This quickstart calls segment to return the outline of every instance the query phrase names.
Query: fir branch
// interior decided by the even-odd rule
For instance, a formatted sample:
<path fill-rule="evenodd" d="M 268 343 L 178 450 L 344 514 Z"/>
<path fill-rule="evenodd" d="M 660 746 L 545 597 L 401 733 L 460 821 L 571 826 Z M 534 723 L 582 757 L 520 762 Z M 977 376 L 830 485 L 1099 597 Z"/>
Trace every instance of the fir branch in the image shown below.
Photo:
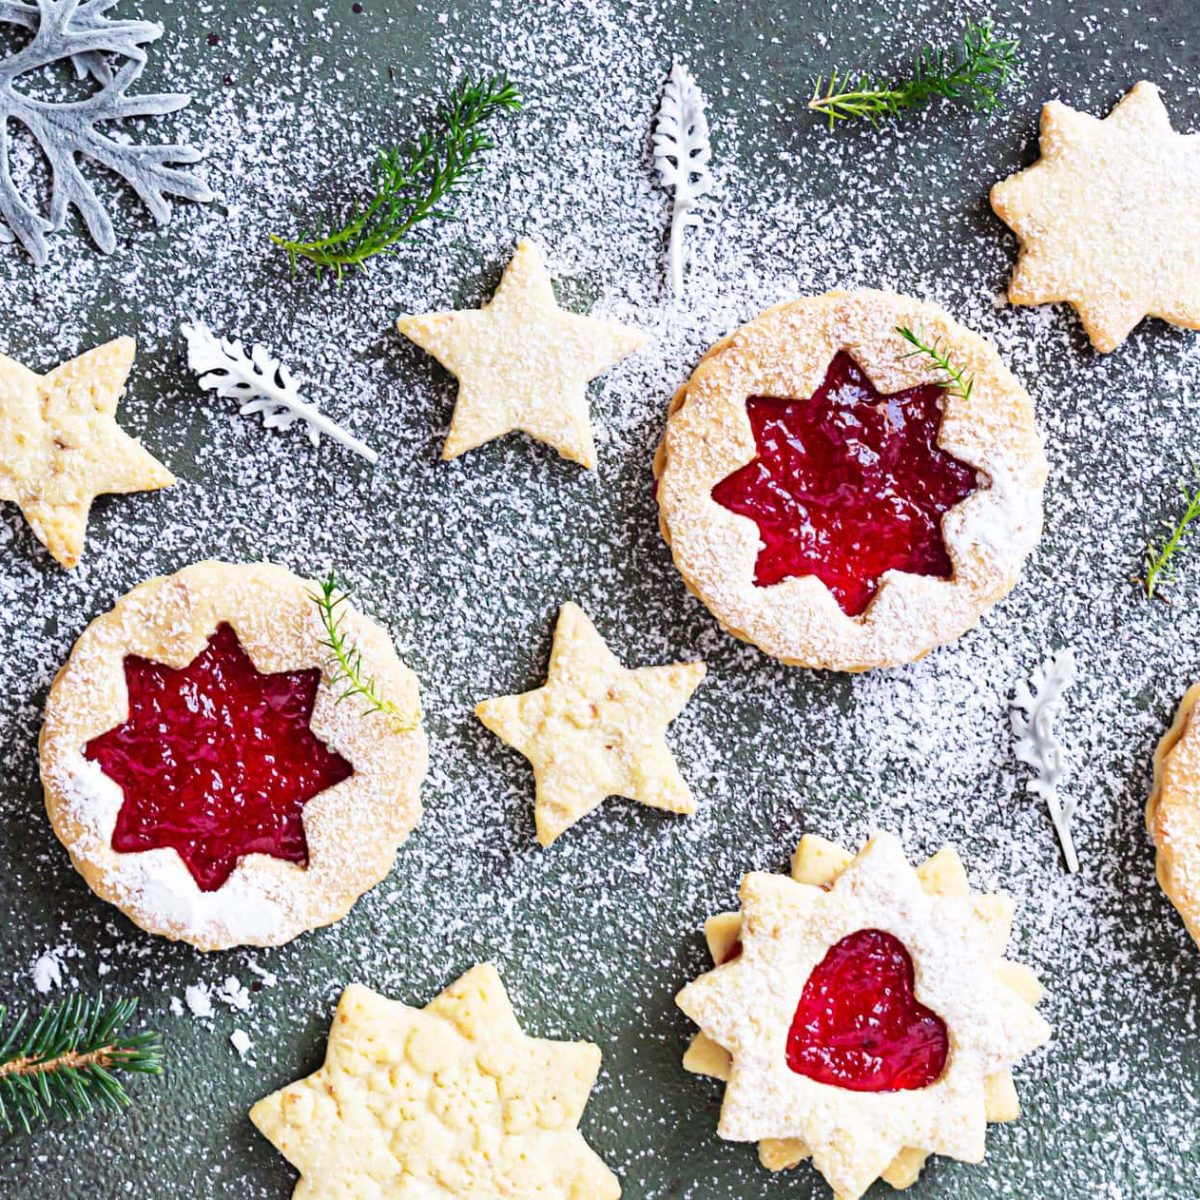
<path fill-rule="evenodd" d="M 351 696 L 358 696 L 364 702 L 367 714 L 379 713 L 387 718 L 395 732 L 404 733 L 416 730 L 421 712 L 405 713 L 391 700 L 381 694 L 376 679 L 364 673 L 361 650 L 351 645 L 343 628 L 344 611 L 341 607 L 348 602 L 350 593 L 338 582 L 335 572 L 331 569 L 328 578 L 320 583 L 321 594 L 310 593 L 310 597 L 317 605 L 326 634 L 321 644 L 330 651 L 325 664 L 332 669 L 330 684 L 332 689 L 342 688 L 336 694 L 336 702 L 340 703 Z"/>
<path fill-rule="evenodd" d="M 959 55 L 953 57 L 927 44 L 918 52 L 911 77 L 890 86 L 866 73 L 842 75 L 837 71 L 817 79 L 808 108 L 827 117 L 831 129 L 840 120 L 865 118 L 875 123 L 938 97 L 953 101 L 967 100 L 975 111 L 990 111 L 999 106 L 998 93 L 1017 68 L 1019 39 L 995 37 L 989 22 L 968 22 Z"/>
<path fill-rule="evenodd" d="M 102 995 L 91 1001 L 77 994 L 47 1008 L 32 1023 L 26 1010 L 10 1024 L 0 1043 L 0 1124 L 11 1131 L 18 1126 L 27 1131 L 57 1110 L 76 1117 L 97 1110 L 117 1111 L 131 1101 L 117 1073 L 160 1074 L 162 1069 L 161 1035 L 151 1031 L 123 1036 L 120 1031 L 134 1015 L 138 1001 L 129 997 L 106 1004 Z M 7 1009 L 0 1005 L 0 1028 L 6 1021 Z"/>
<path fill-rule="evenodd" d="M 380 152 L 374 173 L 372 198 L 323 234 L 313 231 L 292 239 L 270 234 L 271 241 L 288 252 L 294 270 L 300 257 L 313 262 L 319 278 L 324 270 L 333 270 L 339 282 L 348 267 L 365 269 L 367 260 L 379 254 L 394 252 L 397 244 L 408 236 L 416 225 L 428 219 L 453 219 L 445 206 L 479 170 L 479 157 L 495 146 L 483 127 L 498 114 L 519 112 L 524 102 L 517 88 L 502 73 L 476 81 L 465 79 L 440 105 L 438 115 L 441 126 L 436 132 L 424 132 L 407 147 L 396 146 Z"/>
<path fill-rule="evenodd" d="M 900 356 L 902 360 L 918 356 L 928 358 L 934 367 L 941 371 L 943 375 L 935 381 L 938 386 L 965 402 L 970 400 L 974 384 L 973 377 L 967 376 L 962 368 L 955 366 L 941 347 L 940 342 L 927 343 L 911 329 L 905 326 L 896 326 L 896 330 L 914 349 Z"/>
<path fill-rule="evenodd" d="M 1181 491 L 1186 505 L 1183 513 L 1175 524 L 1164 522 L 1170 534 L 1159 543 L 1151 541 L 1147 545 L 1145 559 L 1145 578 L 1139 581 L 1142 585 L 1147 599 L 1154 599 L 1161 588 L 1174 582 L 1176 577 L 1175 555 L 1183 548 L 1191 527 L 1200 517 L 1200 486 L 1192 493 L 1185 486 Z M 1200 479 L 1200 470 L 1196 470 L 1197 478 Z M 1159 594 L 1158 599 L 1166 599 Z"/>

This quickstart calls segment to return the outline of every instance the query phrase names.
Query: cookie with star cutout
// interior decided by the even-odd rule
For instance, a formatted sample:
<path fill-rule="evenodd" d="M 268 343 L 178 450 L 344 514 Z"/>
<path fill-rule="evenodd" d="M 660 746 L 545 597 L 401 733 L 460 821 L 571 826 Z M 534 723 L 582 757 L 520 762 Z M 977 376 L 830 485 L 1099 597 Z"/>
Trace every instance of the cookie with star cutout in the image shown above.
<path fill-rule="evenodd" d="M 821 838 L 805 835 L 796 851 L 790 878 L 755 872 L 742 879 L 740 911 L 713 916 L 704 927 L 715 968 L 680 991 L 676 1003 L 702 1028 L 684 1057 L 685 1069 L 726 1081 L 717 1134 L 731 1141 L 758 1141 L 760 1162 L 771 1171 L 793 1168 L 809 1157 L 841 1200 L 858 1200 L 878 1177 L 900 1190 L 914 1183 L 931 1152 L 974 1163 L 983 1161 L 987 1123 L 1016 1120 L 1020 1109 L 1011 1071 L 1018 1061 L 1044 1043 L 1052 1032 L 1035 1010 L 1042 991 L 1032 970 L 1004 957 L 1014 911 L 1006 896 L 972 894 L 960 858 L 947 848 L 914 870 L 894 837 L 879 833 L 856 856 Z"/>
<path fill-rule="evenodd" d="M 0 354 L 0 500 L 17 503 L 37 538 L 64 568 L 76 567 L 83 552 L 89 511 L 96 495 L 155 490 L 174 484 L 174 475 L 117 425 L 116 410 L 133 362 L 137 343 L 125 336 L 83 354 L 43 376 Z"/>
<path fill-rule="evenodd" d="M 521 240 L 491 302 L 481 309 L 400 317 L 398 330 L 437 359 L 458 379 L 458 397 L 442 457 L 448 460 L 513 431 L 520 431 L 555 448 L 562 457 L 593 469 L 597 460 L 586 395 L 589 382 L 646 343 L 646 334 L 618 323 L 564 311 L 556 303 L 551 278 L 540 250 L 532 242 Z"/>
<path fill-rule="evenodd" d="M 1054 100 L 1044 105 L 1041 116 L 1039 160 L 1031 166 L 992 186 L 991 207 L 1017 236 L 1021 252 L 1007 292 L 1011 304 L 1026 305 L 1065 302 L 1075 308 L 1095 350 L 1112 352 L 1145 317 L 1152 316 L 1189 329 L 1200 329 L 1200 135 L 1175 133 L 1157 87 L 1143 80 L 1134 86 L 1105 118 L 1099 119 Z"/>
<path fill-rule="evenodd" d="M 474 710 L 485 726 L 531 761 L 535 779 L 535 819 L 538 842 L 545 847 L 611 795 L 623 796 L 654 808 L 684 815 L 695 811 L 695 801 L 665 740 L 666 727 L 679 714 L 705 675 L 705 664 L 697 662 L 627 669 L 617 660 L 582 609 L 568 601 L 559 611 L 546 684 L 532 691 L 483 701 Z"/>
<path fill-rule="evenodd" d="M 549 1041 L 523 1033 L 496 969 L 486 962 L 467 972 L 424 1008 L 409 1007 L 354 984 L 345 990 L 337 1007 L 322 1068 L 258 1102 L 250 1111 L 251 1121 L 302 1174 L 294 1195 L 309 1200 L 380 1200 L 384 1196 L 462 1200 L 506 1197 L 545 1200 L 618 1200 L 621 1190 L 616 1178 L 586 1142 L 577 1128 L 602 1063 L 599 1049 L 590 1043 Z"/>
<path fill-rule="evenodd" d="M 800 298 L 769 309 L 713 346 L 672 401 L 654 465 L 661 531 L 686 584 L 728 631 L 793 666 L 853 672 L 905 664 L 962 635 L 1015 586 L 1026 558 L 1040 538 L 1047 465 L 1031 399 L 988 342 L 959 324 L 938 306 L 893 293 L 866 289 Z M 901 330 L 916 336 L 928 352 L 919 351 Z"/>
<path fill-rule="evenodd" d="M 317 601 L 323 590 L 277 565 L 204 562 L 137 586 L 85 629 L 51 687 L 39 745 L 47 815 L 73 862 L 96 894 L 114 904 L 142 929 L 207 950 L 283 944 L 304 931 L 336 921 L 391 869 L 398 848 L 421 816 L 420 789 L 428 761 L 416 677 L 399 659 L 386 632 L 344 600 L 335 609 L 342 653 L 390 706 L 382 712 L 353 690 L 331 653 L 329 630 Z"/>

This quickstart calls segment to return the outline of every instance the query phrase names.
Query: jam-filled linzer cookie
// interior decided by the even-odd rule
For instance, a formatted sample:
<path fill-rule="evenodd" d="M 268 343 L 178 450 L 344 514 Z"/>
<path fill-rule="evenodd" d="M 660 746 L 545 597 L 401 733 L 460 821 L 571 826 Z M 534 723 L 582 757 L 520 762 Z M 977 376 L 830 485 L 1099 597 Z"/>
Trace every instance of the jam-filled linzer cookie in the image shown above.
<path fill-rule="evenodd" d="M 1200 946 L 1200 730 L 1194 713 L 1200 697 L 1200 683 L 1185 692 L 1171 727 L 1160 741 L 1154 759 L 1154 781 L 1146 812 L 1147 826 L 1157 850 L 1157 876 L 1161 887 L 1180 913 L 1191 936 Z"/>
<path fill-rule="evenodd" d="M 794 1167 L 809 1156 L 841 1200 L 857 1200 L 878 1177 L 901 1189 L 915 1182 L 929 1153 L 939 1153 L 972 1163 L 983 1160 L 987 1122 L 1015 1120 L 1020 1108 L 1010 1070 L 1020 1058 L 1048 1040 L 1050 1029 L 1034 1009 L 1042 990 L 1030 969 L 1003 957 L 1010 935 L 1013 903 L 1005 896 L 973 894 L 958 854 L 946 848 L 914 871 L 895 837 L 877 833 L 856 857 L 822 838 L 804 836 L 793 859 L 791 878 L 754 872 L 741 881 L 741 911 L 717 915 L 705 924 L 715 968 L 682 990 L 676 1002 L 702 1029 L 683 1059 L 686 1068 L 727 1082 L 717 1133 L 730 1141 L 758 1141 L 760 1159 L 771 1171 Z"/>
<path fill-rule="evenodd" d="M 792 665 L 854 672 L 909 662 L 972 628 L 987 609 L 1010 591 L 1042 529 L 1042 495 L 1047 468 L 1031 400 L 988 342 L 960 326 L 936 305 L 869 289 L 801 299 L 772 308 L 713 347 L 675 398 L 655 463 L 661 528 L 684 580 L 729 632 Z"/>
<path fill-rule="evenodd" d="M 254 1124 L 302 1174 L 294 1200 L 618 1200 L 621 1190 L 616 1178 L 585 1141 L 577 1128 L 600 1068 L 601 1052 L 593 1044 L 531 1038 L 522 1031 L 496 969 L 486 962 L 465 973 L 423 1009 L 412 1008 L 356 985 L 347 988 L 338 1004 L 324 1064 L 314 1074 L 260 1100 L 249 1113 Z"/>
<path fill-rule="evenodd" d="M 337 594 L 275 565 L 204 562 L 139 585 L 84 631 L 51 688 L 39 747 L 46 806 L 55 831 L 92 889 L 146 930 L 213 951 L 241 944 L 276 945 L 343 917 L 355 900 L 388 873 L 398 847 L 421 816 L 419 792 L 428 761 L 415 676 L 401 663 L 386 633 Z"/>

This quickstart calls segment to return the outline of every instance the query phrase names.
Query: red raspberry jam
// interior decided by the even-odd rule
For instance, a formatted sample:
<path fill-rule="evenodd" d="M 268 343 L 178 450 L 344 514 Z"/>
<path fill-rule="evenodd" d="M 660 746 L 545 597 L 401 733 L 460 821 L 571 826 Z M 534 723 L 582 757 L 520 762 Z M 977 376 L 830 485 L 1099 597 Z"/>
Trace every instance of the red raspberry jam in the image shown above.
<path fill-rule="evenodd" d="M 113 850 L 124 853 L 174 847 L 203 892 L 221 888 L 242 856 L 259 852 L 306 866 L 308 855 L 301 810 L 308 800 L 352 775 L 352 765 L 320 742 L 309 727 L 321 673 L 319 669 L 261 675 L 243 650 L 231 625 L 221 624 L 201 653 L 182 670 L 136 656 L 126 656 L 123 667 L 129 696 L 128 720 L 89 742 L 82 753 L 121 786 L 124 796 L 112 837 Z"/>
<path fill-rule="evenodd" d="M 941 450 L 936 443 L 942 416 L 942 389 L 933 383 L 884 396 L 876 390 L 847 352 L 836 354 L 820 387 L 809 399 L 750 396 L 746 408 L 758 452 L 754 460 L 717 483 L 711 494 L 719 505 L 755 520 L 763 543 L 756 560 L 755 583 L 763 588 L 793 576 L 814 575 L 826 584 L 847 616 L 864 613 L 888 569 L 947 578 L 953 573 L 941 530 L 941 516 L 970 495 L 978 484 L 974 468 Z"/>
<path fill-rule="evenodd" d="M 915 1000 L 913 963 L 903 944 L 891 934 L 867 928 L 851 934 L 832 946 L 807 980 L 789 1031 L 786 1052 L 789 1069 L 822 1083 L 862 1092 L 891 1092 L 923 1088 L 935 1082 L 944 1070 L 948 1049 L 948 1032 L 942 1019 Z"/>

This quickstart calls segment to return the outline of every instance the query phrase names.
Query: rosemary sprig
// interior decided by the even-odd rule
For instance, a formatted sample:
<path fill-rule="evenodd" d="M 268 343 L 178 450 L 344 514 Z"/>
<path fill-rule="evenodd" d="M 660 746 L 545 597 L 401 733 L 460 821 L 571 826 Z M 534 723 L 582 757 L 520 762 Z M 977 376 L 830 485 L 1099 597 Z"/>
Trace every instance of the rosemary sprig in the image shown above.
<path fill-rule="evenodd" d="M 896 332 L 915 348 L 900 356 L 902 360 L 917 356 L 927 357 L 936 368 L 942 372 L 941 378 L 935 380 L 938 386 L 964 401 L 969 401 L 972 394 L 974 382 L 973 378 L 966 375 L 962 368 L 955 366 L 942 349 L 939 342 L 927 343 L 911 329 L 905 326 L 896 326 Z"/>
<path fill-rule="evenodd" d="M 365 268 L 368 258 L 395 250 L 396 244 L 407 237 L 416 225 L 428 219 L 452 219 L 453 214 L 444 207 L 479 169 L 478 157 L 495 146 L 483 127 L 496 115 L 519 111 L 524 103 L 516 87 L 501 73 L 475 81 L 466 78 L 442 102 L 437 111 L 441 129 L 423 132 L 413 143 L 380 151 L 374 173 L 372 198 L 322 234 L 312 231 L 291 239 L 272 234 L 271 241 L 288 252 L 294 270 L 300 257 L 315 263 L 318 279 L 324 270 L 333 270 L 339 282 L 348 267 Z"/>
<path fill-rule="evenodd" d="M 420 717 L 420 712 L 406 713 L 380 692 L 376 679 L 364 673 L 361 650 L 351 645 L 342 626 L 345 614 L 341 607 L 348 602 L 350 593 L 341 586 L 333 570 L 320 585 L 321 594 L 309 593 L 318 607 L 326 636 L 320 643 L 330 651 L 325 664 L 332 669 L 330 687 L 342 689 L 336 695 L 336 702 L 340 703 L 351 696 L 359 696 L 364 703 L 368 714 L 379 713 L 387 718 L 396 733 L 409 732 L 416 728 Z"/>
<path fill-rule="evenodd" d="M 1147 599 L 1154 599 L 1162 587 L 1174 582 L 1176 575 L 1174 557 L 1183 547 L 1191 527 L 1200 517 L 1200 486 L 1193 493 L 1183 486 L 1182 493 L 1185 504 L 1184 512 L 1176 523 L 1164 522 L 1170 534 L 1159 543 L 1151 541 L 1147 545 L 1145 559 L 1145 578 L 1141 580 Z M 1196 476 L 1200 480 L 1200 469 Z M 1158 599 L 1166 599 L 1159 594 Z"/>
<path fill-rule="evenodd" d="M 102 995 L 91 1001 L 78 994 L 45 1009 L 32 1023 L 28 1011 L 20 1013 L 9 1026 L 0 1043 L 0 1124 L 10 1131 L 19 1126 L 27 1131 L 57 1110 L 76 1117 L 98 1109 L 116 1111 L 131 1101 L 116 1073 L 159 1074 L 162 1069 L 161 1035 L 151 1030 L 125 1037 L 120 1031 L 134 1015 L 138 1001 L 130 997 L 106 1004 Z M 0 1005 L 0 1028 L 6 1022 L 7 1010 Z"/>
<path fill-rule="evenodd" d="M 1017 67 L 1019 39 L 996 37 L 989 23 L 968 22 L 959 55 L 952 56 L 927 44 L 918 52 L 911 77 L 889 86 L 865 72 L 841 74 L 837 71 L 817 79 L 808 108 L 827 117 L 831 129 L 840 120 L 864 118 L 876 122 L 938 97 L 953 101 L 967 100 L 977 112 L 998 108 L 998 94 Z"/>

